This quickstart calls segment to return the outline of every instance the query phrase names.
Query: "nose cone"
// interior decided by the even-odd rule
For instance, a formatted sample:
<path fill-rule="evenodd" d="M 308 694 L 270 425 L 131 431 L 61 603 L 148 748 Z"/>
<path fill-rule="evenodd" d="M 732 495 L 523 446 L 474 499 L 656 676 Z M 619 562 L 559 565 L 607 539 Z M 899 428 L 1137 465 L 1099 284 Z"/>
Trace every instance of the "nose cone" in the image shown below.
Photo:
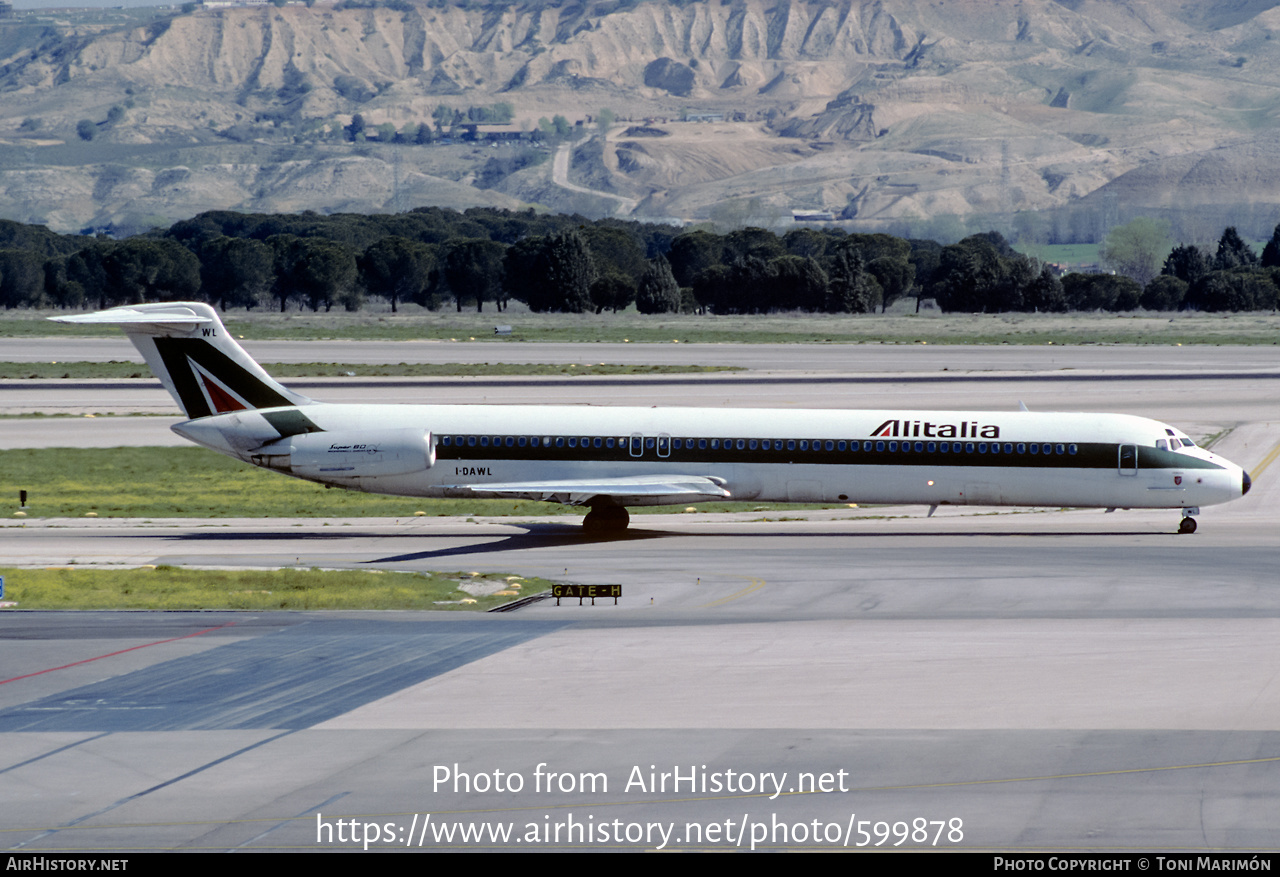
<path fill-rule="evenodd" d="M 1252 481 L 1249 475 L 1246 471 L 1242 470 L 1242 485 L 1241 494 L 1242 496 L 1248 493 L 1251 487 Z"/>

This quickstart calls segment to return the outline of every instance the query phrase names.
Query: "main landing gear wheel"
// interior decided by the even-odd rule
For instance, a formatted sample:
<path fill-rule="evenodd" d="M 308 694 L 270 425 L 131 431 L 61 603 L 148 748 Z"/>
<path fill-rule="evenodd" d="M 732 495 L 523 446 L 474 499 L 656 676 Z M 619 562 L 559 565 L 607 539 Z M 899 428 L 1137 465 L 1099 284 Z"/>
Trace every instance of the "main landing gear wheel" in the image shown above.
<path fill-rule="evenodd" d="M 1191 534 L 1196 532 L 1197 526 L 1196 520 L 1191 517 L 1183 517 L 1178 529 L 1178 534 Z"/>
<path fill-rule="evenodd" d="M 585 517 L 583 521 L 583 530 L 589 535 L 601 535 L 621 533 L 626 530 L 629 524 L 629 515 L 625 507 L 618 506 L 603 506 L 593 508 Z"/>

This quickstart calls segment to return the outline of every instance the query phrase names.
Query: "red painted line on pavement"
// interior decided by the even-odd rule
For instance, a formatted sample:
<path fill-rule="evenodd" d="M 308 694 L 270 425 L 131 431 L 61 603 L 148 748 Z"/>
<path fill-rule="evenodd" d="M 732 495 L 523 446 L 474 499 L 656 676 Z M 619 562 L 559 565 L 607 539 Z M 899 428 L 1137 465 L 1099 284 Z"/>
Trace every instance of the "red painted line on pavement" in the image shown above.
<path fill-rule="evenodd" d="M 235 625 L 237 622 L 233 621 L 225 624 L 205 629 L 181 636 L 143 644 L 59 666 L 38 671 L 7 679 L 0 680 L 0 685 L 64 669 L 148 647 L 183 640 Z"/>

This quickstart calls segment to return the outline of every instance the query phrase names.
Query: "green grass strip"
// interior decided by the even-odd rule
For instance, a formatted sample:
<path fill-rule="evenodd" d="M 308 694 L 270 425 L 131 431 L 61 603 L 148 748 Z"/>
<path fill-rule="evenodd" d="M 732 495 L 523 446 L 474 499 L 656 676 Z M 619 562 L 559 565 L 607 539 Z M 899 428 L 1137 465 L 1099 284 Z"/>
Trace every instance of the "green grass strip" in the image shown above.
<path fill-rule="evenodd" d="M 12 518 L 19 511 L 32 518 L 97 516 L 101 517 L 154 518 L 298 517 L 302 518 L 411 517 L 420 511 L 429 516 L 582 516 L 585 509 L 549 503 L 500 499 L 439 499 L 392 497 L 327 488 L 278 473 L 259 469 L 199 447 L 133 447 L 106 449 L 53 448 L 0 451 L 0 513 Z M 731 503 L 698 504 L 698 512 L 841 508 L 842 504 L 826 505 Z M 636 509 L 645 513 L 683 513 L 685 505 Z M 28 491 L 27 508 L 19 506 L 19 490 Z"/>
<path fill-rule="evenodd" d="M 549 589 L 552 583 L 542 579 L 490 574 L 409 573 L 354 570 L 287 569 L 271 570 L 198 570 L 163 565 L 136 569 L 78 569 L 73 567 L 40 569 L 0 568 L 5 580 L 5 600 L 16 602 L 20 609 L 272 610 L 277 609 L 304 610 L 415 609 L 481 611 Z M 498 595 L 499 590 L 516 592 Z"/>
<path fill-rule="evenodd" d="M 479 500 L 430 500 L 384 496 L 333 489 L 257 468 L 199 447 L 102 449 L 53 448 L 0 451 L 0 471 L 3 475 L 3 501 L 9 516 L 18 510 L 18 490 L 28 490 L 27 515 L 34 517 L 77 517 L 92 513 L 104 517 L 405 517 L 422 510 L 431 515 L 554 515 L 566 507 L 525 501 Z"/>

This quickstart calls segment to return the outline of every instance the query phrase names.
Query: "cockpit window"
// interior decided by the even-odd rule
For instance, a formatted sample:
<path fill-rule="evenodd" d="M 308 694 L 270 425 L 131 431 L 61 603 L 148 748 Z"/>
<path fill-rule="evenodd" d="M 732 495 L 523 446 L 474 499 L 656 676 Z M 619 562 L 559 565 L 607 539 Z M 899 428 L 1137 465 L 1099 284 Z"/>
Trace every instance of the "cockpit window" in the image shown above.
<path fill-rule="evenodd" d="M 1191 439 L 1187 438 L 1182 438 L 1181 441 L 1183 447 L 1196 447 L 1195 443 Z"/>
<path fill-rule="evenodd" d="M 1164 450 L 1168 450 L 1168 442 L 1164 439 L 1160 439 L 1155 442 L 1155 446 L 1159 449 Z"/>

